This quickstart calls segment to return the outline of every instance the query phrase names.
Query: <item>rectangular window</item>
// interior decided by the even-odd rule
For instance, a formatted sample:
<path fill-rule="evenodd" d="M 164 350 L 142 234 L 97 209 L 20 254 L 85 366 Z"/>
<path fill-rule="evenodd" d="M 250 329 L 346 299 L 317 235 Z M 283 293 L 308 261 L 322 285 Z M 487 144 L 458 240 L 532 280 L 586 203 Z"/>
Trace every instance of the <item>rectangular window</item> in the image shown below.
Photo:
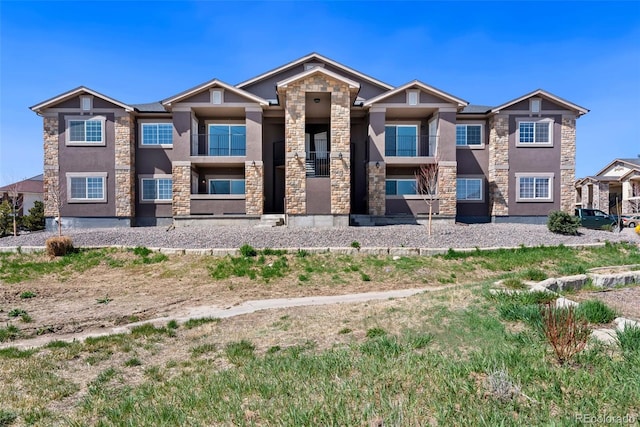
<path fill-rule="evenodd" d="M 546 176 L 528 176 L 524 175 L 520 176 L 517 175 L 517 201 L 552 201 L 552 196 L 553 188 L 552 190 L 553 177 L 548 175 Z"/>
<path fill-rule="evenodd" d="M 456 146 L 482 146 L 482 125 L 456 125 Z"/>
<path fill-rule="evenodd" d="M 418 100 L 419 92 L 417 91 L 409 91 L 407 92 L 408 100 L 408 104 L 412 106 L 414 106 L 418 105 Z"/>
<path fill-rule="evenodd" d="M 416 179 L 390 179 L 385 181 L 386 187 L 386 196 L 405 195 L 417 195 L 416 186 Z"/>
<path fill-rule="evenodd" d="M 552 144 L 551 129 L 551 122 L 547 120 L 545 121 L 520 121 L 518 127 L 518 144 Z"/>
<path fill-rule="evenodd" d="M 218 105 L 222 104 L 222 90 L 213 90 L 212 93 L 212 104 L 214 104 Z"/>
<path fill-rule="evenodd" d="M 209 156 L 246 156 L 246 125 L 231 125 L 211 124 L 209 127 Z"/>
<path fill-rule="evenodd" d="M 142 145 L 172 145 L 173 131 L 173 125 L 170 123 L 141 123 L 142 135 Z"/>
<path fill-rule="evenodd" d="M 457 178 L 456 188 L 457 200 L 464 201 L 483 201 L 483 192 L 482 187 L 483 179 L 479 178 Z"/>
<path fill-rule="evenodd" d="M 68 120 L 68 138 L 67 142 L 81 144 L 103 144 L 103 120 L 99 119 L 81 120 L 74 120 Z"/>
<path fill-rule="evenodd" d="M 73 176 L 69 178 L 70 195 L 69 199 L 73 201 L 105 201 L 105 177 L 101 176 Z"/>
<path fill-rule="evenodd" d="M 416 157 L 417 149 L 417 125 L 389 125 L 385 127 L 385 156 L 412 157 Z"/>
<path fill-rule="evenodd" d="M 226 195 L 245 195 L 245 179 L 213 179 L 209 181 L 209 194 Z"/>
<path fill-rule="evenodd" d="M 80 97 L 81 103 L 81 107 L 82 111 L 90 111 L 92 106 L 92 98 L 87 96 L 82 96 L 84 97 Z"/>
<path fill-rule="evenodd" d="M 172 178 L 144 178 L 141 180 L 142 186 L 142 201 L 172 201 Z"/>

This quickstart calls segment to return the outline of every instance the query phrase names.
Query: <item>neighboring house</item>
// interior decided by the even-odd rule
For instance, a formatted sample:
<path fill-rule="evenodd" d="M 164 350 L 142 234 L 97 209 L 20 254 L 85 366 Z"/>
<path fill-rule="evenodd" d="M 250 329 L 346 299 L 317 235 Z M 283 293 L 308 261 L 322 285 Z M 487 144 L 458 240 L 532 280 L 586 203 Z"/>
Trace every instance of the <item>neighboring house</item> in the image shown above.
<path fill-rule="evenodd" d="M 633 159 L 615 159 L 595 175 L 577 180 L 575 184 L 576 196 L 576 206 L 579 207 L 599 209 L 607 213 L 616 214 L 628 214 L 640 212 L 640 157 Z"/>
<path fill-rule="evenodd" d="M 271 214 L 297 226 L 393 222 L 424 217 L 429 207 L 415 189 L 415 173 L 420 165 L 439 163 L 438 189 L 433 208 L 438 218 L 463 221 L 539 221 L 553 210 L 574 208 L 575 120 L 589 110 L 540 89 L 495 107 L 471 105 L 465 100 L 416 80 L 394 87 L 323 56 L 313 53 L 234 86 L 215 79 L 158 102 L 146 104 L 127 104 L 82 86 L 30 107 L 44 119 L 45 173 L 46 190 L 63 196 L 62 218 L 69 225 L 140 225 L 170 223 L 189 224 L 195 221 L 253 223 Z M 45 196 L 47 218 L 58 215 L 51 197 Z"/>
<path fill-rule="evenodd" d="M 28 213 L 36 201 L 43 202 L 43 175 L 41 174 L 36 176 L 17 182 L 0 187 L 0 193 L 1 197 L 0 201 L 9 200 L 17 193 L 18 199 L 18 205 L 20 209 L 17 214 L 20 216 Z"/>

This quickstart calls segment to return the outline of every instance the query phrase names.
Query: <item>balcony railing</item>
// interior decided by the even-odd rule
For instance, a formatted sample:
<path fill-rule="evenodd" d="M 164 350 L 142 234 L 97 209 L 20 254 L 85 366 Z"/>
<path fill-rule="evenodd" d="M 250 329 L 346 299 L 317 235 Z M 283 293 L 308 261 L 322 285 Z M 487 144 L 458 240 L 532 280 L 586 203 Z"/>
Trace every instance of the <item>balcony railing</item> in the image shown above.
<path fill-rule="evenodd" d="M 307 152 L 305 162 L 306 176 L 311 177 L 330 177 L 330 153 L 326 151 L 310 151 L 312 152 Z"/>
<path fill-rule="evenodd" d="M 246 135 L 242 134 L 212 135 L 214 134 L 200 134 L 192 136 L 191 152 L 191 156 L 246 156 Z"/>
<path fill-rule="evenodd" d="M 413 136 L 398 136 L 387 138 L 385 141 L 385 156 L 390 157 L 431 157 L 435 156 L 437 143 L 437 136 L 432 136 L 424 135 L 419 137 Z"/>

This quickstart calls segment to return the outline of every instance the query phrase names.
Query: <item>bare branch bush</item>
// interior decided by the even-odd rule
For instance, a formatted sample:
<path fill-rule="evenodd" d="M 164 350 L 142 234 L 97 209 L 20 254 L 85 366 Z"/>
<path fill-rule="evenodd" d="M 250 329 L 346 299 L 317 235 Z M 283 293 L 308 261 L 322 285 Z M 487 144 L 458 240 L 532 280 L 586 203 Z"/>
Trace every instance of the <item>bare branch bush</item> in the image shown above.
<path fill-rule="evenodd" d="M 428 218 L 428 235 L 432 236 L 432 225 L 433 207 L 434 203 L 437 199 L 438 175 L 439 169 L 437 158 L 435 163 L 420 165 L 419 169 L 415 172 L 416 186 L 416 193 L 420 195 L 427 205 L 429 209 Z"/>

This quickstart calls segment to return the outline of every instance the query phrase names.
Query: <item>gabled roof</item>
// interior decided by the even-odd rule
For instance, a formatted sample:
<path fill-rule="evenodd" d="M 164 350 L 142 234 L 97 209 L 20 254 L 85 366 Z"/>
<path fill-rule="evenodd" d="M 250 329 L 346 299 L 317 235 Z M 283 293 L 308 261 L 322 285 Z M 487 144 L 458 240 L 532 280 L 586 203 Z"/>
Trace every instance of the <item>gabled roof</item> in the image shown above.
<path fill-rule="evenodd" d="M 507 108 L 524 100 L 534 96 L 541 96 L 549 99 L 568 108 L 568 109 L 577 111 L 581 115 L 585 114 L 589 112 L 589 110 L 576 104 L 570 102 L 564 99 L 550 93 L 542 89 L 538 89 L 520 97 L 507 102 L 492 109 L 491 113 L 496 113 L 503 109 Z"/>
<path fill-rule="evenodd" d="M 44 109 L 68 99 L 84 93 L 92 95 L 119 106 L 123 108 L 127 111 L 133 111 L 133 107 L 88 88 L 83 86 L 78 87 L 52 98 L 30 107 L 31 110 L 37 113 Z"/>
<path fill-rule="evenodd" d="M 352 80 L 334 72 L 325 69 L 321 67 L 313 67 L 313 68 L 298 74 L 290 77 L 277 83 L 276 85 L 278 89 L 285 88 L 290 84 L 294 82 L 315 74 L 322 74 L 326 76 L 342 82 L 348 85 L 350 89 L 360 89 L 360 84 Z"/>
<path fill-rule="evenodd" d="M 624 181 L 630 178 L 631 178 L 632 175 L 636 175 L 640 176 L 640 166 L 639 168 L 633 169 L 631 169 L 626 173 L 620 176 L 620 181 Z"/>
<path fill-rule="evenodd" d="M 454 96 L 436 88 L 428 85 L 418 80 L 414 80 L 387 92 L 381 94 L 366 101 L 363 105 L 364 107 L 370 106 L 396 94 L 413 87 L 419 88 L 426 92 L 431 93 L 451 102 L 458 104 L 459 108 L 466 106 L 470 103 L 462 99 Z"/>
<path fill-rule="evenodd" d="M 173 103 L 178 102 L 193 95 L 213 87 L 220 87 L 244 97 L 252 100 L 261 105 L 267 106 L 269 102 L 264 99 L 248 92 L 233 86 L 217 79 L 214 79 L 194 87 L 171 97 L 161 101 L 162 105 L 169 106 Z"/>
<path fill-rule="evenodd" d="M 304 63 L 313 61 L 324 62 L 351 74 L 355 75 L 372 84 L 387 90 L 393 89 L 393 86 L 373 78 L 367 75 L 328 58 L 317 53 L 314 52 L 307 55 L 257 76 L 236 85 L 236 87 L 241 88 L 268 78 L 278 73 L 292 68 Z"/>
<path fill-rule="evenodd" d="M 43 174 L 38 175 L 15 183 L 9 184 L 0 188 L 0 192 L 16 191 L 19 193 L 43 193 Z"/>
<path fill-rule="evenodd" d="M 617 163 L 625 163 L 628 167 L 632 169 L 636 169 L 640 170 L 640 158 L 636 158 L 638 159 L 615 159 L 608 164 L 597 173 L 596 176 L 597 177 L 603 173 Z"/>

